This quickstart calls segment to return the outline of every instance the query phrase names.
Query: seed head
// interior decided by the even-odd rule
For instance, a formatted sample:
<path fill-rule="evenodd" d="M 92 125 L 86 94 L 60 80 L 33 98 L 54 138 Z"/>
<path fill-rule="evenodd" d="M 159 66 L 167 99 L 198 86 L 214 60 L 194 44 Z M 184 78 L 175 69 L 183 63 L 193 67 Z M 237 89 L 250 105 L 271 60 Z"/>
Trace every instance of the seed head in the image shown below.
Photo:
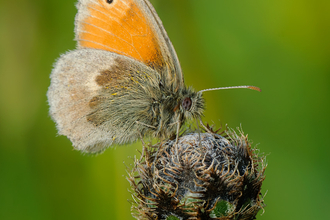
<path fill-rule="evenodd" d="M 259 210 L 264 208 L 263 198 L 260 191 L 262 183 L 265 178 L 264 173 L 266 166 L 263 157 L 259 157 L 256 149 L 252 149 L 247 137 L 242 132 L 238 134 L 232 130 L 228 130 L 225 136 L 212 133 L 193 133 L 182 136 L 178 141 L 169 141 L 163 144 L 158 144 L 144 148 L 144 152 L 140 159 L 135 159 L 134 166 L 130 171 L 128 179 L 131 185 L 132 197 L 132 214 L 137 219 L 164 219 L 168 220 L 173 219 L 254 219 Z"/>

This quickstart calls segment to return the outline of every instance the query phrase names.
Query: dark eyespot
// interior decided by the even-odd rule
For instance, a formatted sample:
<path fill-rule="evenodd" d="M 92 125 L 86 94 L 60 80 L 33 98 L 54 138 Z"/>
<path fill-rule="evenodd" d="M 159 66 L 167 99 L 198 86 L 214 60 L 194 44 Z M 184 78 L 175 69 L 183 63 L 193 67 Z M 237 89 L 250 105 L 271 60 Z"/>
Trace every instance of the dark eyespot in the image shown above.
<path fill-rule="evenodd" d="M 106 0 L 106 2 L 110 4 L 113 3 L 113 0 Z"/>
<path fill-rule="evenodd" d="M 188 97 L 183 100 L 181 106 L 182 104 L 182 108 L 186 111 L 189 111 L 191 107 L 192 103 L 192 100 Z"/>

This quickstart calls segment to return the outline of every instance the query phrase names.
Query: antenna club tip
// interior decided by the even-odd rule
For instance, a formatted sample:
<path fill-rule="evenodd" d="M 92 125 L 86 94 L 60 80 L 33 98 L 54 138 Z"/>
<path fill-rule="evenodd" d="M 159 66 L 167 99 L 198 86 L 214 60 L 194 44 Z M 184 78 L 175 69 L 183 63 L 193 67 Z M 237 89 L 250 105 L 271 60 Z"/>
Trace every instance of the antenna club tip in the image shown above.
<path fill-rule="evenodd" d="M 259 87 L 253 86 L 248 86 L 249 89 L 255 90 L 259 92 L 261 92 L 261 89 Z"/>

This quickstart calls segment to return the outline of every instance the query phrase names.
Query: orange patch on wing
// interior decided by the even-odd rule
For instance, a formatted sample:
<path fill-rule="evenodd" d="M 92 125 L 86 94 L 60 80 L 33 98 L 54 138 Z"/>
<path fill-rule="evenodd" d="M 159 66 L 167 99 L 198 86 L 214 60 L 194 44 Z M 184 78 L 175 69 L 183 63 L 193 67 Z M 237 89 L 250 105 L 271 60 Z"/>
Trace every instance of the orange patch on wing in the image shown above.
<path fill-rule="evenodd" d="M 91 2 L 87 7 L 89 14 L 84 20 L 79 22 L 82 24 L 82 30 L 79 31 L 78 39 L 80 46 L 87 48 L 92 48 L 106 50 L 134 58 L 152 67 L 158 67 L 163 66 L 164 62 L 161 55 L 160 48 L 154 33 L 150 25 L 143 12 L 131 0 L 123 1 L 114 0 L 112 4 L 108 4 L 105 0 L 98 0 L 98 3 Z"/>

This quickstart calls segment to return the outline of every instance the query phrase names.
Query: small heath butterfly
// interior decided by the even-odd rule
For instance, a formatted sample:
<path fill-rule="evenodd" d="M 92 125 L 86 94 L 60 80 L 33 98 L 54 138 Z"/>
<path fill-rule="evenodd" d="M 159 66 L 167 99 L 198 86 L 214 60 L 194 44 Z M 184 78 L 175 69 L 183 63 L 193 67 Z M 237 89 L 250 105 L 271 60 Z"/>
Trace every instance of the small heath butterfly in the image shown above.
<path fill-rule="evenodd" d="M 191 88 L 185 86 L 182 71 L 174 48 L 154 8 L 148 0 L 79 0 L 77 4 L 78 13 L 75 18 L 75 39 L 77 43 L 77 49 L 62 55 L 55 64 L 51 74 L 51 84 L 47 93 L 51 117 L 55 121 L 59 134 L 67 136 L 71 141 L 75 149 L 89 153 L 97 153 L 114 144 L 123 144 L 134 141 L 141 137 L 150 136 L 162 139 L 178 134 L 180 128 L 186 119 L 201 118 L 204 108 L 204 100 L 201 93 L 209 90 L 233 88 L 247 88 L 259 90 L 259 88 L 251 86 L 227 87 L 203 90 L 196 92 Z"/>

